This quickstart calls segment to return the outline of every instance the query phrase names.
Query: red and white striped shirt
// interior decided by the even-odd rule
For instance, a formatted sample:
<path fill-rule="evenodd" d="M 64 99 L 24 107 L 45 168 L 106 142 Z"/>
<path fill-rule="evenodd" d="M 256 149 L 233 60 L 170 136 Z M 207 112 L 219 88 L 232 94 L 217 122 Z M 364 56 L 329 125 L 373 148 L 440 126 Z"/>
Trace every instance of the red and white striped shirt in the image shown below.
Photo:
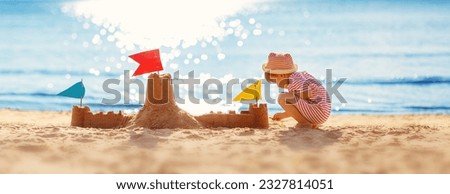
<path fill-rule="evenodd" d="M 307 91 L 310 99 L 306 100 L 299 98 L 296 99 L 297 107 L 302 115 L 304 117 L 313 124 L 322 124 L 327 120 L 330 115 L 331 111 L 331 102 L 327 93 L 326 89 L 322 86 L 320 82 L 307 72 L 303 71 L 304 72 L 294 72 L 289 78 L 290 83 L 287 87 L 289 92 L 296 93 L 301 93 Z"/>

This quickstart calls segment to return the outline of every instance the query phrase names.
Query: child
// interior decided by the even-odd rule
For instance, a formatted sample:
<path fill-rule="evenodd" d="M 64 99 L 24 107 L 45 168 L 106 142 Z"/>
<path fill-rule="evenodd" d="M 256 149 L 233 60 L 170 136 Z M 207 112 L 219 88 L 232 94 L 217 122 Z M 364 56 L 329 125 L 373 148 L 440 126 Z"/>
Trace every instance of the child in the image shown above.
<path fill-rule="evenodd" d="M 276 83 L 278 87 L 288 89 L 288 93 L 281 93 L 278 98 L 278 102 L 284 110 L 286 112 L 277 113 L 273 116 L 272 120 L 281 120 L 288 117 L 292 117 L 298 122 L 300 127 L 307 127 L 316 128 L 327 120 L 330 115 L 331 109 L 330 101 L 325 88 L 311 75 L 305 71 L 301 72 L 297 72 L 297 65 L 294 64 L 290 54 L 280 54 L 270 53 L 268 57 L 268 63 L 263 64 L 262 68 L 265 73 L 265 79 L 269 82 Z"/>

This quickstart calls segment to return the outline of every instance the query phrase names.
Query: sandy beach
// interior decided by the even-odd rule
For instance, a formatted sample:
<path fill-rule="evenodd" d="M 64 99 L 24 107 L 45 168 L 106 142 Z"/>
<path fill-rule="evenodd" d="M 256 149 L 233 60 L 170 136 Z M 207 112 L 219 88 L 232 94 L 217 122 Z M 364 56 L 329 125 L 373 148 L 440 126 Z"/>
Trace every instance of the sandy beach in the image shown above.
<path fill-rule="evenodd" d="M 344 115 L 333 116 L 319 129 L 306 129 L 296 128 L 294 120 L 290 119 L 275 122 L 270 120 L 270 129 L 235 128 L 231 129 L 222 128 L 216 129 L 146 129 L 142 128 L 126 129 L 103 129 L 70 127 L 70 112 L 44 112 L 8 110 L 0 110 L 0 173 L 450 173 L 450 115 L 406 115 L 390 116 Z"/>

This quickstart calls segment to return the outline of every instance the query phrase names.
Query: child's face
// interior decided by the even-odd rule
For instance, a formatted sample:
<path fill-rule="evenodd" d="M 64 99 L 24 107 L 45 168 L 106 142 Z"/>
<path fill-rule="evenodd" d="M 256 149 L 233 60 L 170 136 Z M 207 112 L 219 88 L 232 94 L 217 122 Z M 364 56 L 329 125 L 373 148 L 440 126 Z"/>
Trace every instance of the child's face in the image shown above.
<path fill-rule="evenodd" d="M 289 78 L 290 74 L 270 74 L 270 78 L 273 80 L 274 80 L 278 87 L 283 88 L 287 88 L 287 86 L 289 83 Z"/>

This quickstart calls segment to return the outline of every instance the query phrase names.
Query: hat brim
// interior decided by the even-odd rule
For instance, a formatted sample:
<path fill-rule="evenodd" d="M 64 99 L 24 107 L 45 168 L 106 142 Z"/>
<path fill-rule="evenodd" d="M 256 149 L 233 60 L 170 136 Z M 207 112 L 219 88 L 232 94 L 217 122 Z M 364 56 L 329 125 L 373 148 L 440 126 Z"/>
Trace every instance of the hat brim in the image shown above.
<path fill-rule="evenodd" d="M 267 63 L 264 63 L 262 66 L 263 71 L 267 73 L 276 74 L 287 74 L 292 73 L 297 71 L 298 67 L 296 64 L 293 64 L 294 67 L 290 69 L 270 69 L 267 67 Z"/>

